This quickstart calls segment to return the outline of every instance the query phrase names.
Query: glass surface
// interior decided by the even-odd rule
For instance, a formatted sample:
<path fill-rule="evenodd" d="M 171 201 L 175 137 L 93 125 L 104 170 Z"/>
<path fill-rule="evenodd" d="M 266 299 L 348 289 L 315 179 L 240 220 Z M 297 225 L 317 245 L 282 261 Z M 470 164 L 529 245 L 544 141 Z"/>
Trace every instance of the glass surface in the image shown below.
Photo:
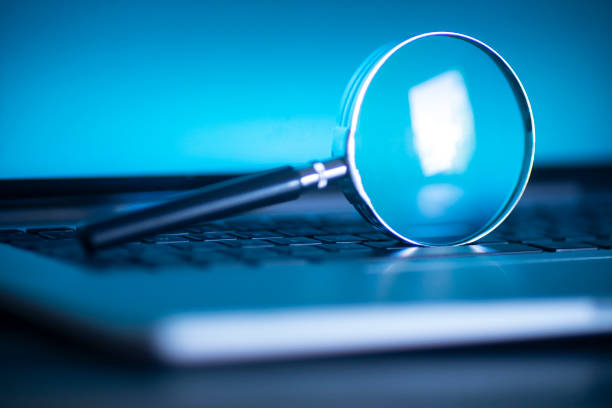
<path fill-rule="evenodd" d="M 365 93 L 354 132 L 354 159 L 353 179 L 359 191 L 359 178 L 362 184 L 362 197 L 366 196 L 379 219 L 397 234 L 419 244 L 442 245 L 463 243 L 479 236 L 503 219 L 519 196 L 530 166 L 533 136 L 527 128 L 521 110 L 510 83 L 494 60 L 480 48 L 461 39 L 445 36 L 433 36 L 419 39 L 400 48 L 382 66 L 373 78 Z"/>

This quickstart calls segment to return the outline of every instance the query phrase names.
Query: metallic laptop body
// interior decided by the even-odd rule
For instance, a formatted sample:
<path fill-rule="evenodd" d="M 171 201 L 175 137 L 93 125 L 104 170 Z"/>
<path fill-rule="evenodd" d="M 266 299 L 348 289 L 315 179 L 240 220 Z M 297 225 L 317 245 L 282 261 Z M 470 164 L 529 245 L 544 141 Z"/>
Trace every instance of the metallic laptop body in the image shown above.
<path fill-rule="evenodd" d="M 442 248 L 403 247 L 369 239 L 357 215 L 338 192 L 322 196 L 308 196 L 291 204 L 201 227 L 209 240 L 182 242 L 197 233 L 163 236 L 161 241 L 135 244 L 151 251 L 139 260 L 121 261 L 117 250 L 102 251 L 95 260 L 62 252 L 73 239 L 49 239 L 50 246 L 34 247 L 31 235 L 66 234 L 71 221 L 5 225 L 5 232 L 16 228 L 29 231 L 0 246 L 1 267 L 0 282 L 4 305 L 33 320 L 134 357 L 151 357 L 173 364 L 210 363 L 368 351 L 430 347 L 600 333 L 612 331 L 612 254 L 609 235 L 583 220 L 584 229 L 557 230 L 568 235 L 565 240 L 542 226 L 516 231 L 506 228 L 476 245 Z M 585 212 L 585 202 L 610 209 L 611 195 L 591 193 L 578 182 L 535 182 L 508 225 L 525 225 L 521 219 L 545 211 L 561 220 L 565 229 L 576 224 L 566 219 Z M 12 207 L 4 210 L 14 220 L 51 211 Z M 315 228 L 330 228 L 317 233 L 303 229 L 314 222 Z M 248 238 L 249 234 L 267 232 L 267 237 Z M 610 222 L 609 210 L 600 215 Z M 216 244 L 220 249 L 199 248 Z"/>
<path fill-rule="evenodd" d="M 612 56 L 587 35 L 577 35 L 560 50 L 556 39 L 518 21 L 533 41 L 508 40 L 515 31 L 490 31 L 486 14 L 474 20 L 449 2 L 441 21 L 489 40 L 507 53 L 532 99 L 538 136 L 535 173 L 522 201 L 500 228 L 471 246 L 418 249 L 395 242 L 371 229 L 336 190 L 227 220 L 190 227 L 87 256 L 78 247 L 73 230 L 85 219 L 162 201 L 181 191 L 264 167 L 327 156 L 334 111 L 345 81 L 363 56 L 384 37 L 406 35 L 404 23 L 389 23 L 370 38 L 359 37 L 360 29 L 348 24 L 339 32 L 326 28 L 306 42 L 301 18 L 307 11 L 284 13 L 284 39 L 265 30 L 277 22 L 270 13 L 234 15 L 235 37 L 218 37 L 227 28 L 215 21 L 230 12 L 192 5 L 154 11 L 68 7 L 29 11 L 18 5 L 4 5 L 2 43 L 7 45 L 0 72 L 7 97 L 0 101 L 0 297 L 3 309 L 113 353 L 178 365 L 208 364 L 390 350 L 402 350 L 607 333 L 612 331 L 612 145 L 605 115 L 612 84 L 601 69 Z M 575 1 L 545 21 L 588 21 L 595 38 L 606 38 L 609 5 L 590 15 Z M 560 98 L 554 78 L 541 65 L 555 62 L 559 78 L 575 78 Z M 354 19 L 375 25 L 375 11 L 355 11 Z M 418 21 L 427 21 L 427 10 L 416 7 L 409 13 L 419 31 Z M 534 6 L 532 18 L 540 24 L 552 10 Z M 592 59 L 578 63 L 571 55 L 588 48 Z M 341 9 L 324 12 L 342 22 Z M 358 37 L 363 46 L 346 47 Z M 535 58 L 545 48 L 551 55 Z M 209 16 L 206 25 L 196 16 Z"/>

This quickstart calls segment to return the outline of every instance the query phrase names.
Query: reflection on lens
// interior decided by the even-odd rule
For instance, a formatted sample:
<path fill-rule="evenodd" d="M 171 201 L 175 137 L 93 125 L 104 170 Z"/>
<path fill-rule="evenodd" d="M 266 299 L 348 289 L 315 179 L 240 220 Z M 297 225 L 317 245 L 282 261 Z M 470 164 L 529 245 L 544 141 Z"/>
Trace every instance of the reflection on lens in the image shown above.
<path fill-rule="evenodd" d="M 487 232 L 504 219 L 520 197 L 531 168 L 533 145 L 532 121 L 528 102 L 517 79 L 501 59 L 483 44 L 445 34 L 421 37 L 399 48 L 378 67 L 364 67 L 371 75 L 362 75 L 361 89 L 346 102 L 353 110 L 340 125 L 351 128 L 346 154 L 352 178 L 357 190 L 349 193 L 349 198 L 364 200 L 369 206 L 358 206 L 363 213 L 400 237 L 420 244 L 443 245 L 468 242 Z"/>
<path fill-rule="evenodd" d="M 441 173 L 451 174 L 464 172 L 474 152 L 474 118 L 466 86 L 462 76 L 458 71 L 447 71 L 409 89 L 408 95 L 414 148 L 418 156 L 424 176 L 431 176 Z"/>

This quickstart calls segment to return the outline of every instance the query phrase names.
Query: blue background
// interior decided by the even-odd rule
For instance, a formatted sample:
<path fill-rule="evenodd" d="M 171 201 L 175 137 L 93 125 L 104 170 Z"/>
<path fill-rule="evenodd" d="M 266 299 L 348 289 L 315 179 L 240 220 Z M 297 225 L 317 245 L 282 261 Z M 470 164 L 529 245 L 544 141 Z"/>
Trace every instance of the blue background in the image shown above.
<path fill-rule="evenodd" d="M 0 2 L 0 178 L 57 177 L 238 172 L 329 157 L 331 136 L 344 86 L 363 59 L 380 45 L 423 32 L 442 30 L 463 32 L 483 40 L 499 51 L 517 71 L 530 97 L 536 121 L 536 165 L 599 163 L 612 160 L 612 136 L 609 130 L 612 50 L 610 46 L 612 7 L 608 2 L 541 1 L 332 2 L 191 2 L 185 1 L 149 2 Z"/>

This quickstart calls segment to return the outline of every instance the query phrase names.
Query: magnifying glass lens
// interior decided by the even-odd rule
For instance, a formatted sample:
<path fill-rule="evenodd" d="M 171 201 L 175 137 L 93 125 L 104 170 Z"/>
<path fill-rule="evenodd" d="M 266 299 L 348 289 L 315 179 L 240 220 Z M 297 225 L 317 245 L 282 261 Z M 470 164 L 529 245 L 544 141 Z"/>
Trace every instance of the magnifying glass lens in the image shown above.
<path fill-rule="evenodd" d="M 531 169 L 534 141 L 530 109 L 520 83 L 511 70 L 496 53 L 483 44 L 455 37 L 434 35 L 416 39 L 387 54 L 388 59 L 382 58 L 374 68 L 369 68 L 370 76 L 362 75 L 361 96 L 355 93 L 354 110 L 350 123 L 343 124 L 352 128 L 352 141 L 347 142 L 347 159 L 352 180 L 359 194 L 368 204 L 368 209 L 360 208 L 370 218 L 375 217 L 379 225 L 401 238 L 415 243 L 429 245 L 445 245 L 469 242 L 493 229 L 506 217 L 520 197 Z"/>

